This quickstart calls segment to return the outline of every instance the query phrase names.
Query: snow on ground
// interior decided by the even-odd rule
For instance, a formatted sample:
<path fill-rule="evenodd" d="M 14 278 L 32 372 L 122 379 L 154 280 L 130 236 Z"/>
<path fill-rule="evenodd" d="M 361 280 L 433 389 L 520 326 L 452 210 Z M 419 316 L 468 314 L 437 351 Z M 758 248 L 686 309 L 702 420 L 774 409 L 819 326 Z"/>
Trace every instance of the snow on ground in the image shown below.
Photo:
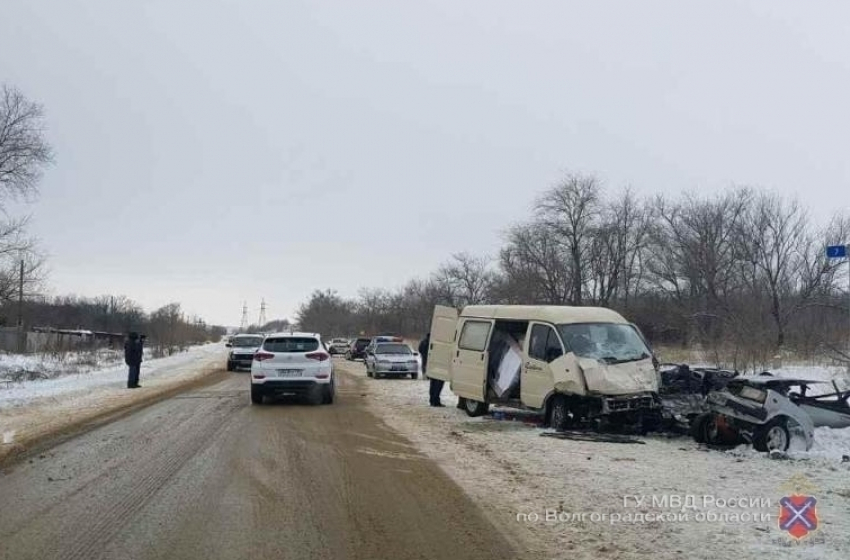
<path fill-rule="evenodd" d="M 535 424 L 536 416 L 502 408 L 507 420 L 496 420 L 491 416 L 471 419 L 455 407 L 456 399 L 447 386 L 443 394 L 444 409 L 427 407 L 428 381 L 365 379 L 368 402 L 383 420 L 411 440 L 420 450 L 437 461 L 468 494 L 478 501 L 496 524 L 519 539 L 531 557 L 560 558 L 653 558 L 757 558 L 769 554 L 771 558 L 845 559 L 850 548 L 850 463 L 841 462 L 840 454 L 850 454 L 850 430 L 818 431 L 815 447 L 808 453 L 795 452 L 792 459 L 777 460 L 744 448 L 726 452 L 703 449 L 689 438 L 656 436 L 638 439 L 644 444 L 570 440 L 540 437 L 546 431 Z M 816 497 L 820 531 L 797 543 L 778 527 L 779 499 L 793 491 L 787 485 L 793 478 L 795 487 Z M 362 365 L 337 361 L 337 367 L 364 378 Z M 695 495 L 696 509 L 664 507 Z M 728 500 L 744 497 L 747 507 L 729 507 Z M 671 522 L 670 516 L 688 515 Z"/>
<path fill-rule="evenodd" d="M 224 367 L 226 352 L 223 344 L 211 344 L 192 348 L 185 352 L 168 357 L 143 362 L 140 375 L 141 389 L 126 389 L 127 368 L 122 364 L 91 371 L 55 377 L 51 379 L 0 384 L 0 459 L 11 453 L 18 453 L 41 438 L 58 434 L 70 427 L 91 421 L 105 414 L 119 411 L 154 398 L 182 385 L 193 382 Z"/>
<path fill-rule="evenodd" d="M 80 367 L 80 359 L 72 357 L 66 360 L 59 360 L 37 355 L 0 355 L 0 373 L 23 369 L 44 372 L 47 379 L 35 379 L 17 382 L 7 380 L 0 384 L 0 409 L 25 405 L 36 399 L 65 397 L 75 393 L 87 392 L 94 389 L 107 387 L 116 389 L 126 387 L 127 377 L 127 368 L 123 361 L 123 351 L 116 359 L 107 359 L 105 367 Z M 190 348 L 185 352 L 158 359 L 145 358 L 142 365 L 140 378 L 143 382 L 174 374 L 174 368 L 196 363 L 199 358 L 222 352 L 223 345 L 218 344 L 210 344 Z M 110 351 L 105 351 L 104 356 L 110 357 Z M 63 370 L 63 365 L 68 367 Z"/>
<path fill-rule="evenodd" d="M 49 379 L 60 376 L 87 372 L 103 368 L 109 365 L 123 362 L 123 352 L 106 348 L 91 351 L 58 353 L 16 354 L 0 353 L 0 381 L 6 383 L 31 380 Z"/>

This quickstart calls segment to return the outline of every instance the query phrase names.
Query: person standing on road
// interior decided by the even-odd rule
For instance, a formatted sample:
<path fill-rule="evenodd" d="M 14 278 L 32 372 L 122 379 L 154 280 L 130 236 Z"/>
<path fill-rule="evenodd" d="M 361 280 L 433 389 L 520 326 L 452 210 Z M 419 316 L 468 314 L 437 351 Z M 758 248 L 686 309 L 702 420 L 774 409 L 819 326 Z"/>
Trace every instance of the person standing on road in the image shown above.
<path fill-rule="evenodd" d="M 435 407 L 440 407 L 444 406 L 440 401 L 440 394 L 443 388 L 444 382 L 443 380 L 428 378 L 430 379 L 429 394 L 429 405 Z M 423 374 L 427 376 L 427 362 L 430 343 L 430 333 L 428 333 L 419 345 L 419 351 L 422 361 Z"/>
<path fill-rule="evenodd" d="M 134 332 L 130 332 L 124 346 L 124 352 L 125 362 L 129 368 L 128 377 L 128 381 L 127 388 L 139 388 L 140 367 L 142 362 L 143 349 L 144 341 L 144 337 L 140 337 L 138 333 Z"/>

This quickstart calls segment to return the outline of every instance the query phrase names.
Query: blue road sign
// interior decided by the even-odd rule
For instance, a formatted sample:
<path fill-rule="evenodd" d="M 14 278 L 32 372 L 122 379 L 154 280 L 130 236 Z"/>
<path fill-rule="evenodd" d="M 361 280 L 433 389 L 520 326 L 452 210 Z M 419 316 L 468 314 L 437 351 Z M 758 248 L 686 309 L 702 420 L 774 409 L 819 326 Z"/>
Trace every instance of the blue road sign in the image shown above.
<path fill-rule="evenodd" d="M 837 245 L 833 246 L 827 246 L 827 258 L 843 258 L 847 256 L 847 246 L 843 245 Z"/>

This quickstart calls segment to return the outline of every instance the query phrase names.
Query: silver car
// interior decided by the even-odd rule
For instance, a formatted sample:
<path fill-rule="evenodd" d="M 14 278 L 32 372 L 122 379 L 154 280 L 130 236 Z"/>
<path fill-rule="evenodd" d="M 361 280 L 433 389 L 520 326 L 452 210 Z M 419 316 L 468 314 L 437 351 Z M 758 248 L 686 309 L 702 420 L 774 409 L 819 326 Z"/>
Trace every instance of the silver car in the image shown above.
<path fill-rule="evenodd" d="M 691 428 L 694 439 L 699 443 L 736 445 L 743 442 L 752 443 L 757 451 L 787 451 L 791 441 L 791 428 L 802 435 L 807 450 L 812 447 L 814 435 L 814 425 L 810 416 L 788 398 L 788 387 L 812 381 L 776 378 L 770 376 L 736 377 L 728 383 L 724 389 L 710 392 L 706 400 L 709 412 L 694 419 Z"/>
<path fill-rule="evenodd" d="M 367 376 L 377 378 L 392 376 L 400 377 L 409 375 L 413 380 L 418 378 L 419 363 L 417 359 L 417 354 L 406 344 L 398 342 L 381 342 L 369 347 L 365 360 Z"/>
<path fill-rule="evenodd" d="M 259 334 L 239 334 L 234 336 L 226 343 L 226 347 L 230 348 L 227 361 L 227 371 L 235 371 L 241 368 L 245 368 L 250 369 L 252 364 L 254 354 L 263 343 L 264 336 Z"/>
<path fill-rule="evenodd" d="M 330 354 L 334 355 L 341 354 L 345 354 L 348 350 L 350 345 L 350 341 L 346 339 L 342 338 L 334 338 L 328 346 L 328 350 Z"/>

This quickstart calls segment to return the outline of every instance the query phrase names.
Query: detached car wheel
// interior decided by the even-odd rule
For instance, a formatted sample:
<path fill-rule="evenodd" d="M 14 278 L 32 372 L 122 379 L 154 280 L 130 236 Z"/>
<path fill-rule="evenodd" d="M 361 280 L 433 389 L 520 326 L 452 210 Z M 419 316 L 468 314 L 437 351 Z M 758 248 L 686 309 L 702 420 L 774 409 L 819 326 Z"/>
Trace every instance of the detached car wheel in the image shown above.
<path fill-rule="evenodd" d="M 252 404 L 263 404 L 263 395 L 261 390 L 252 385 L 251 390 L 251 400 Z"/>
<path fill-rule="evenodd" d="M 756 450 L 762 452 L 780 451 L 784 452 L 787 451 L 790 445 L 790 433 L 787 427 L 787 421 L 783 418 L 778 418 L 771 421 L 754 435 L 753 445 Z"/>

